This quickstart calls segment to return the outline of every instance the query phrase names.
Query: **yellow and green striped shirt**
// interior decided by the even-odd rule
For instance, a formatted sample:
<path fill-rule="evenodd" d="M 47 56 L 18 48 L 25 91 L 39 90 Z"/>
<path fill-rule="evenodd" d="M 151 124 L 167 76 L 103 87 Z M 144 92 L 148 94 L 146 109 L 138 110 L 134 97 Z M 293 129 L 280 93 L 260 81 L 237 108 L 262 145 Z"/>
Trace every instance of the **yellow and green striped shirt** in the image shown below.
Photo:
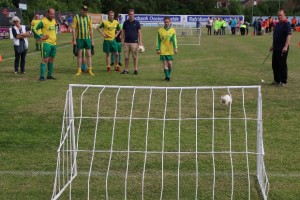
<path fill-rule="evenodd" d="M 42 41 L 50 44 L 55 45 L 56 45 L 56 27 L 57 23 L 55 19 L 49 19 L 46 17 L 44 17 L 37 25 L 33 30 L 38 36 L 38 30 L 41 30 L 42 32 L 42 36 L 48 35 L 50 37 L 46 40 L 44 40 Z"/>
<path fill-rule="evenodd" d="M 90 36 L 90 31 L 92 28 L 92 20 L 90 16 L 83 16 L 78 14 L 74 16 L 72 26 L 76 31 L 77 38 L 80 39 L 88 39 L 92 36 Z"/>
<path fill-rule="evenodd" d="M 115 38 L 115 36 L 116 30 L 120 30 L 119 22 L 116 20 L 111 21 L 107 20 L 103 21 L 99 26 L 99 28 L 103 28 L 104 33 L 109 36 L 106 38 L 103 39 L 105 40 L 114 40 Z"/>

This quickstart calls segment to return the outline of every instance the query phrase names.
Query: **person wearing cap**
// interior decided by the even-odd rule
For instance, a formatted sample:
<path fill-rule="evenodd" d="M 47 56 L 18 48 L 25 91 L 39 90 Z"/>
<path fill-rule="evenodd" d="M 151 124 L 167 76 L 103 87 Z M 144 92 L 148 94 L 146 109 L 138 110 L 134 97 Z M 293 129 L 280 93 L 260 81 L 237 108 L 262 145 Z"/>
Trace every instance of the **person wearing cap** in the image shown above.
<path fill-rule="evenodd" d="M 82 53 L 83 49 L 86 49 L 86 55 L 88 67 L 88 72 L 90 75 L 94 75 L 93 71 L 92 73 L 92 60 L 91 56 L 93 53 L 93 48 L 94 44 L 93 33 L 92 21 L 91 17 L 87 15 L 88 7 L 84 4 L 81 9 L 81 13 L 74 16 L 73 20 L 72 27 L 74 31 L 72 31 L 72 41 L 73 45 L 77 48 L 77 71 L 76 75 L 80 75 L 82 71 L 81 69 L 82 63 Z"/>
<path fill-rule="evenodd" d="M 15 57 L 14 66 L 15 72 L 17 75 L 19 66 L 20 65 L 21 70 L 21 74 L 25 74 L 25 62 L 28 46 L 28 40 L 27 38 L 31 36 L 29 31 L 28 28 L 20 23 L 21 21 L 18 16 L 14 16 L 11 21 L 14 25 L 12 29 L 13 39 L 14 45 Z"/>
<path fill-rule="evenodd" d="M 107 53 L 106 54 L 107 73 L 108 72 L 110 72 L 110 53 L 114 54 L 114 57 L 115 71 L 120 71 L 120 68 L 118 64 L 118 58 L 119 56 L 117 43 L 115 37 L 119 34 L 120 30 L 119 22 L 118 21 L 114 19 L 114 13 L 113 11 L 109 11 L 108 14 L 108 20 L 103 21 L 97 28 L 98 32 L 99 32 L 103 35 L 104 39 L 103 46 L 103 52 Z"/>
<path fill-rule="evenodd" d="M 40 76 L 39 80 L 44 82 L 45 78 L 45 71 L 47 66 L 48 71 L 47 75 L 47 79 L 53 80 L 57 79 L 53 77 L 54 61 L 54 59 L 56 55 L 56 43 L 57 39 L 56 36 L 57 32 L 56 29 L 57 23 L 55 17 L 55 9 L 51 8 L 49 9 L 48 9 L 46 17 L 44 17 L 41 21 L 33 30 L 36 35 L 38 35 L 38 30 L 42 29 L 41 30 L 43 35 L 38 36 L 41 38 L 42 42 L 42 60 L 40 66 Z"/>

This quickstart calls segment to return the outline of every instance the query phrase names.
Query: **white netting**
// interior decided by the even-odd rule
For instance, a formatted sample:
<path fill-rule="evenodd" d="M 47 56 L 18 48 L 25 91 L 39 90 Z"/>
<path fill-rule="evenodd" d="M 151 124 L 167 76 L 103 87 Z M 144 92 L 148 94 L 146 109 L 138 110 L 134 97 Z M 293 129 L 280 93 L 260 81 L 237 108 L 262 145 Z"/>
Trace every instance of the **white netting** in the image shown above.
<path fill-rule="evenodd" d="M 262 127 L 262 100 L 259 86 L 198 87 L 150 87 L 116 86 L 70 85 L 66 98 L 60 144 L 58 150 L 57 168 L 52 199 L 62 198 L 77 199 L 250 199 L 267 198 L 269 183 L 265 172 Z M 221 105 L 219 101 L 223 94 L 231 94 L 233 103 L 229 106 Z"/>
<path fill-rule="evenodd" d="M 182 27 L 181 27 L 176 27 L 176 33 L 178 45 L 200 45 L 201 39 L 201 28 Z"/>

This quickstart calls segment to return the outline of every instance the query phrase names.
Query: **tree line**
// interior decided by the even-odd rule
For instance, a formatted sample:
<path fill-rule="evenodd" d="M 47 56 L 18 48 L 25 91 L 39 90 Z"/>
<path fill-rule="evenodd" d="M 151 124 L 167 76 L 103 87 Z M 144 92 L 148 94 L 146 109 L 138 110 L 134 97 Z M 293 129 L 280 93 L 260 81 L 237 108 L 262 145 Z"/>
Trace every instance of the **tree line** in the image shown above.
<path fill-rule="evenodd" d="M 89 8 L 89 12 L 100 13 L 106 13 L 112 9 L 116 14 L 123 13 L 127 13 L 129 8 L 133 8 L 137 14 L 174 14 L 207 15 L 211 14 L 216 15 L 244 15 L 246 20 L 250 21 L 252 15 L 257 16 L 272 16 L 277 15 L 278 8 L 286 8 L 286 15 L 291 15 L 300 16 L 300 0 L 282 0 L 264 1 L 255 6 L 244 7 L 239 0 L 231 0 L 228 7 L 217 8 L 217 0 L 163 0 L 165 1 L 157 0 L 149 0 L 145 1 L 139 0 L 85 0 L 85 2 Z M 63 12 L 71 12 L 75 13 L 79 12 L 83 2 L 82 0 L 45 0 L 41 1 L 37 0 L 27 0 L 27 10 L 22 12 L 22 17 L 25 24 L 30 22 L 35 12 L 39 10 L 46 10 L 50 7 L 52 7 L 58 11 Z M 0 7 L 14 7 L 18 8 L 19 0 L 0 0 Z"/>

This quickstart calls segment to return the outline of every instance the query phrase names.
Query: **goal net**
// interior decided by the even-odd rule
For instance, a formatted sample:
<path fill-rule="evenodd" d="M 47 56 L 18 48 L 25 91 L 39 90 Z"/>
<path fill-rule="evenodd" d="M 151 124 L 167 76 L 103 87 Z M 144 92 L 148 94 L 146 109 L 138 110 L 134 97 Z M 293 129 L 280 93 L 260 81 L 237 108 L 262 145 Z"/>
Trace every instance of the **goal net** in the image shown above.
<path fill-rule="evenodd" d="M 100 85 L 84 85 L 72 84 L 67 91 L 62 125 L 60 142 L 57 153 L 57 164 L 52 199 L 225 199 L 267 199 L 269 184 L 264 163 L 263 131 L 262 116 L 262 99 L 260 86 L 183 87 L 112 86 Z M 232 98 L 232 103 L 228 106 L 220 104 L 220 97 L 225 94 L 229 94 Z"/>
<path fill-rule="evenodd" d="M 201 28 L 182 27 L 175 27 L 176 31 L 177 41 L 178 45 L 200 45 L 201 37 Z"/>

